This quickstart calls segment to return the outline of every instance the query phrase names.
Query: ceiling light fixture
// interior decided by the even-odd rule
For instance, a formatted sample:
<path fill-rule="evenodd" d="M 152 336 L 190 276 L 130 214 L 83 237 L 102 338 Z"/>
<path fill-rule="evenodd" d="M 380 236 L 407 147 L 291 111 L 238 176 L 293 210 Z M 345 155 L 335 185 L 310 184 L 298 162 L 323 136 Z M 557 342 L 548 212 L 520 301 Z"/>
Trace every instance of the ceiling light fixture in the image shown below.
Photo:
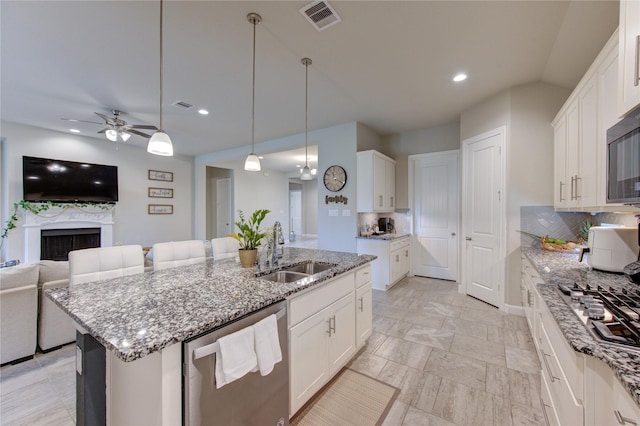
<path fill-rule="evenodd" d="M 205 109 L 201 109 L 197 112 L 200 114 L 203 115 L 207 115 L 210 113 Z"/>
<path fill-rule="evenodd" d="M 117 141 L 117 137 L 118 135 L 116 130 L 112 129 L 108 129 L 107 131 L 106 129 L 105 135 L 108 140 L 115 142 Z"/>
<path fill-rule="evenodd" d="M 80 130 L 76 129 L 69 129 L 70 132 L 75 133 L 80 133 Z"/>
<path fill-rule="evenodd" d="M 254 152 L 254 132 L 255 110 L 255 61 L 256 39 L 256 25 L 261 22 L 261 16 L 255 13 L 249 13 L 247 16 L 248 21 L 253 25 L 253 69 L 252 92 L 252 110 L 251 133 L 251 140 L 252 144 L 251 149 L 251 153 L 246 157 L 244 168 L 247 171 L 261 171 L 261 165 L 258 157 Z"/>
<path fill-rule="evenodd" d="M 171 140 L 168 134 L 163 129 L 163 0 L 160 0 L 160 80 L 160 124 L 159 128 L 151 137 L 148 142 L 147 151 L 152 154 L 164 156 L 173 156 L 173 148 Z"/>
<path fill-rule="evenodd" d="M 300 180 L 312 180 L 313 178 L 310 168 L 308 164 L 308 66 L 313 63 L 311 59 L 306 57 L 301 60 L 301 62 L 305 67 L 305 165 L 301 172 Z"/>
<path fill-rule="evenodd" d="M 460 82 L 466 80 L 468 76 L 464 73 L 459 73 L 453 77 L 453 81 L 456 82 Z"/>

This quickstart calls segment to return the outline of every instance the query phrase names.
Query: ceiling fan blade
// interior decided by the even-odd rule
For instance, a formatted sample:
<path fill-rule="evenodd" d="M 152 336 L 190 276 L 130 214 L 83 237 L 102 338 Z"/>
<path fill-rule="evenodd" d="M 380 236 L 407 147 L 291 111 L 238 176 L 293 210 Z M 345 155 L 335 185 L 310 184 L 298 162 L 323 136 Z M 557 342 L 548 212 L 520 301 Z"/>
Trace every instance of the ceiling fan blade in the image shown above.
<path fill-rule="evenodd" d="M 152 136 L 141 132 L 134 129 L 127 129 L 126 131 L 129 133 L 135 134 L 146 138 L 150 138 Z"/>
<path fill-rule="evenodd" d="M 127 125 L 126 127 L 130 129 L 144 129 L 153 130 L 157 130 L 159 129 L 155 126 L 151 125 L 139 125 L 133 124 L 135 125 Z"/>
<path fill-rule="evenodd" d="M 61 120 L 73 122 L 80 122 L 85 123 L 96 124 L 100 125 L 104 124 L 104 123 L 88 121 L 84 120 L 71 119 L 67 118 L 61 118 Z"/>
<path fill-rule="evenodd" d="M 95 114 L 102 118 L 104 121 L 105 119 L 106 124 L 113 125 L 115 125 L 116 124 L 113 119 L 101 113 L 95 112 Z"/>
<path fill-rule="evenodd" d="M 109 131 L 109 128 L 106 128 L 102 129 L 96 133 L 105 133 L 108 129 Z"/>

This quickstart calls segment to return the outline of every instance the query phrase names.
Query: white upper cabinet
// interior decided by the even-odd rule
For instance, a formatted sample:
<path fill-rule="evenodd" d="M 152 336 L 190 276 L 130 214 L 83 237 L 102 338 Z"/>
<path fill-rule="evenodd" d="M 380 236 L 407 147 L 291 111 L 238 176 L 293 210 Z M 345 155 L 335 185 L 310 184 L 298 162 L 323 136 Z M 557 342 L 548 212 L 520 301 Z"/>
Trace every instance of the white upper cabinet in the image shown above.
<path fill-rule="evenodd" d="M 618 83 L 619 105 L 618 110 L 620 118 L 640 104 L 640 0 L 622 0 L 620 3 L 620 11 L 619 34 L 620 40 L 618 52 L 619 52 L 619 79 Z"/>
<path fill-rule="evenodd" d="M 357 208 L 358 212 L 393 212 L 395 208 L 395 160 L 373 150 L 357 152 Z"/>
<path fill-rule="evenodd" d="M 568 99 L 552 123 L 554 128 L 554 206 L 557 210 L 580 211 L 592 211 L 630 210 L 627 206 L 606 204 L 606 166 L 607 146 L 606 135 L 607 129 L 617 122 L 616 107 L 618 96 L 618 33 L 615 32 L 600 53 Z"/>

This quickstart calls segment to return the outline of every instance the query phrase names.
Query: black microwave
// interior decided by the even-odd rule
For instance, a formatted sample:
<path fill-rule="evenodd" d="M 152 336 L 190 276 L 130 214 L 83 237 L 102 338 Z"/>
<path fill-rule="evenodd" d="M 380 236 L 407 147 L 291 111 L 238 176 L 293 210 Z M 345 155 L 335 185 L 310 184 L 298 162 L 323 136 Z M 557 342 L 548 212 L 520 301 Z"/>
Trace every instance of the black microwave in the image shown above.
<path fill-rule="evenodd" d="M 607 132 L 607 203 L 619 203 L 635 205 L 640 205 L 640 108 L 637 108 L 625 118 L 612 127 Z"/>

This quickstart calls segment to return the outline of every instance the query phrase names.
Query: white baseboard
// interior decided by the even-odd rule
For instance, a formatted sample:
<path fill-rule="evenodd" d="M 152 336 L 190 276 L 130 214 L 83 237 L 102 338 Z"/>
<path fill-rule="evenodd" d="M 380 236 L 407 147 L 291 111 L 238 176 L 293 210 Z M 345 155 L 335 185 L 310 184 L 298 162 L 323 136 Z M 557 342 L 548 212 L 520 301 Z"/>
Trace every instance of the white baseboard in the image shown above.
<path fill-rule="evenodd" d="M 511 305 L 505 304 L 504 306 L 504 310 L 506 313 L 521 316 L 525 316 L 525 312 L 523 307 L 518 305 Z"/>

